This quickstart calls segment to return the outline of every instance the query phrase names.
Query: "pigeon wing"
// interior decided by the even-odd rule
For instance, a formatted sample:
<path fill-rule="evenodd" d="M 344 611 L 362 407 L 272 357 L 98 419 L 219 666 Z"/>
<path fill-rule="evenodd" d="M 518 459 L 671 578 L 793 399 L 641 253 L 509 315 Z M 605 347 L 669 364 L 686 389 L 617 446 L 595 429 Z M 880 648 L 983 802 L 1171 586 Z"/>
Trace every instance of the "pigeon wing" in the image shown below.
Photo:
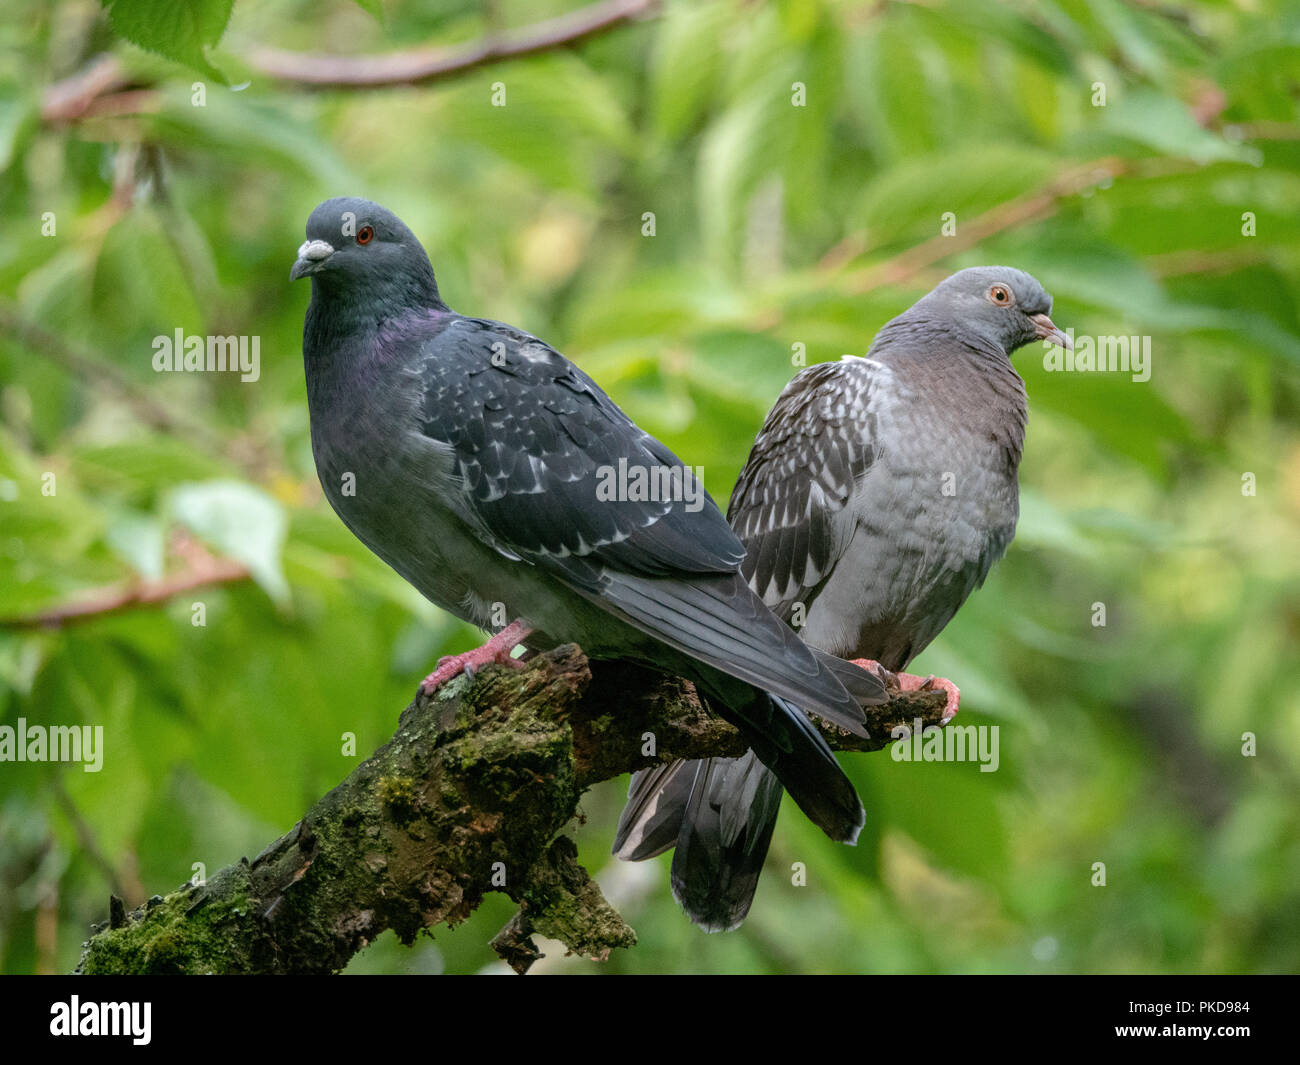
<path fill-rule="evenodd" d="M 809 606 L 829 578 L 854 532 L 850 498 L 877 458 L 876 415 L 885 369 L 873 360 L 854 357 L 835 363 L 819 364 L 801 372 L 785 388 L 765 420 L 731 498 L 728 518 L 747 551 L 743 571 L 751 586 L 778 615 L 788 618 L 795 602 Z"/>
<path fill-rule="evenodd" d="M 426 436 L 449 447 L 459 476 L 459 498 L 450 501 L 481 537 L 506 556 L 541 564 L 555 562 L 592 581 L 603 565 L 650 577 L 735 571 L 744 551 L 715 505 L 678 457 L 634 424 L 585 373 L 540 340 L 500 323 L 462 318 L 426 342 L 416 369 L 423 391 L 420 428 Z"/>
<path fill-rule="evenodd" d="M 582 371 L 540 340 L 499 323 L 462 318 L 427 341 L 417 367 L 423 389 L 421 432 L 449 449 L 457 475 L 450 505 L 482 539 L 507 558 L 539 566 L 578 593 L 672 647 L 766 691 L 781 695 L 853 731 L 864 731 L 859 703 L 819 658 L 753 594 L 739 571 L 745 550 L 716 506 L 672 451 L 639 428 Z M 680 491 L 636 491 L 631 487 L 636 477 L 680 480 Z"/>

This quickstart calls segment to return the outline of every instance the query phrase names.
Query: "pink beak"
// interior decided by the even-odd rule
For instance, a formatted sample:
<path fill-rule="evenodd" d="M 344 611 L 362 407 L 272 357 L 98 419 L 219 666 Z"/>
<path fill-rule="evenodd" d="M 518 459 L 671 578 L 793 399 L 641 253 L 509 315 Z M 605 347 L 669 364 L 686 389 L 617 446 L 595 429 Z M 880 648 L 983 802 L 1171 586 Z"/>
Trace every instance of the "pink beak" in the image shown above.
<path fill-rule="evenodd" d="M 1035 334 L 1040 338 L 1068 350 L 1073 350 L 1073 343 L 1069 336 L 1057 327 L 1046 313 L 1031 315 L 1030 319 L 1035 325 Z"/>

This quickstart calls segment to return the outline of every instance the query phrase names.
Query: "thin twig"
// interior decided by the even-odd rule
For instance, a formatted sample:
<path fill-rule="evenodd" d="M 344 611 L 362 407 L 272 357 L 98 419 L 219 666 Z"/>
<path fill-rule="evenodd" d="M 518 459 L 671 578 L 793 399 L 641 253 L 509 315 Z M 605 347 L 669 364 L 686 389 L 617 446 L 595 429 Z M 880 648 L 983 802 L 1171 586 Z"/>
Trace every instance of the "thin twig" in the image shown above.
<path fill-rule="evenodd" d="M 1062 202 L 1103 181 L 1115 178 L 1126 172 L 1129 164 L 1121 159 L 1108 156 L 1068 169 L 1053 179 L 1047 186 L 1032 194 L 1000 204 L 958 227 L 956 234 L 950 236 L 939 234 L 888 259 L 853 271 L 842 278 L 839 286 L 842 291 L 853 294 L 869 292 L 879 287 L 903 283 L 929 267 L 954 254 L 971 249 L 999 232 L 1041 221 L 1055 214 Z M 833 248 L 823 261 L 832 266 L 840 262 Z"/>
<path fill-rule="evenodd" d="M 67 791 L 59 774 L 54 774 L 52 788 L 58 804 L 73 827 L 81 850 L 101 872 L 113 893 L 121 898 L 132 908 L 141 904 L 145 901 L 144 887 L 136 876 L 127 877 L 121 874 L 105 855 L 94 830 L 84 817 Z"/>
<path fill-rule="evenodd" d="M 347 56 L 301 53 L 264 46 L 255 47 L 241 59 L 252 70 L 274 80 L 313 89 L 330 88 L 365 89 L 424 84 L 446 79 L 487 65 L 562 49 L 598 36 L 630 22 L 656 13 L 661 0 L 607 0 L 515 31 L 495 32 L 466 45 L 430 47 L 375 56 Z M 146 86 L 135 86 L 118 57 L 105 54 L 96 58 L 87 68 L 47 88 L 40 115 L 46 123 L 72 122 L 85 118 L 146 112 L 157 108 L 156 93 Z"/>
<path fill-rule="evenodd" d="M 51 608 L 36 614 L 0 619 L 0 628 L 17 629 L 59 628 L 137 607 L 157 605 L 179 595 L 207 586 L 240 582 L 250 578 L 248 567 L 231 559 L 210 558 L 204 562 L 175 575 L 155 580 L 144 580 L 125 586 L 118 585 L 95 592 L 78 602 Z"/>
<path fill-rule="evenodd" d="M 109 95 L 124 87 L 128 81 L 124 68 L 115 55 L 101 54 L 80 71 L 50 86 L 45 92 L 41 115 L 43 121 L 50 123 L 75 121 L 87 114 L 98 99 Z"/>
<path fill-rule="evenodd" d="M 245 58 L 254 69 L 271 78 L 309 87 L 370 88 L 429 83 L 478 68 L 483 65 L 555 50 L 593 37 L 656 11 L 660 0 L 607 0 L 519 30 L 490 35 L 464 46 L 425 48 L 378 56 L 346 56 L 305 54 L 257 46 Z"/>
<path fill-rule="evenodd" d="M 0 328 L 7 336 L 85 379 L 90 379 L 107 386 L 129 404 L 141 421 L 156 428 L 173 432 L 196 441 L 203 447 L 220 454 L 226 453 L 230 445 L 200 422 L 178 415 L 174 408 L 160 401 L 115 366 L 80 351 L 68 340 L 27 319 L 11 304 L 0 300 Z"/>

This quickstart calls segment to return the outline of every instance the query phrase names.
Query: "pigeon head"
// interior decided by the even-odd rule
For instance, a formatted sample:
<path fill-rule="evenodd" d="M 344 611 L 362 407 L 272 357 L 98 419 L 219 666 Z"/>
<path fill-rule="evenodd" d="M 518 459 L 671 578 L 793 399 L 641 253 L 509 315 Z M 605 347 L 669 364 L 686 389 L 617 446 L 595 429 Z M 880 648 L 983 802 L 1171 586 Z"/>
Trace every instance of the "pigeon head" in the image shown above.
<path fill-rule="evenodd" d="M 1065 348 L 1072 348 L 1070 337 L 1054 325 L 1049 315 L 1053 298 L 1034 277 L 1011 267 L 994 266 L 968 268 L 951 275 L 915 305 L 916 309 L 929 316 L 955 319 L 984 338 L 994 342 L 1008 353 L 1036 339 L 1046 340 Z"/>
<path fill-rule="evenodd" d="M 426 252 L 411 230 L 393 213 L 369 200 L 353 197 L 338 197 L 322 202 L 308 218 L 305 242 L 300 246 L 289 276 L 291 281 L 311 276 L 314 297 L 356 299 L 411 306 L 442 306 L 432 268 Z"/>

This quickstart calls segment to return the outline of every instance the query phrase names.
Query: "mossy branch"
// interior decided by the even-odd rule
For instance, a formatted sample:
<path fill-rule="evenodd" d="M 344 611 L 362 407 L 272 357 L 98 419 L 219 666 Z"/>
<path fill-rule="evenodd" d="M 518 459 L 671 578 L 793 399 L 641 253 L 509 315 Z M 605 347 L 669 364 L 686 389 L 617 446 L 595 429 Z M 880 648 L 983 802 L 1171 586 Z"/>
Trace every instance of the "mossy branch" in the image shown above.
<path fill-rule="evenodd" d="M 390 927 L 408 945 L 426 928 L 464 921 L 489 891 L 505 892 L 521 906 L 492 944 L 521 973 L 540 955 L 530 937 L 534 931 L 553 937 L 583 956 L 604 959 L 612 948 L 632 946 L 636 938 L 577 861 L 575 844 L 562 834 L 587 786 L 657 762 L 744 752 L 740 733 L 703 709 L 690 684 L 619 663 L 597 663 L 594 673 L 579 648 L 569 644 L 534 656 L 521 670 L 497 665 L 447 684 L 431 697 L 419 694 L 402 714 L 396 734 L 307 812 L 300 822 L 256 857 L 221 869 L 201 885 L 189 884 L 128 914 L 116 899 L 108 923 L 88 940 L 78 970 L 87 973 L 326 973 L 339 971 L 356 952 Z M 891 729 L 916 720 L 937 724 L 945 699 L 943 692 L 907 692 L 868 712 L 871 741 L 826 728 L 832 746 L 849 751 L 887 746 Z M 643 755 L 646 732 L 655 735 L 655 756 Z"/>

